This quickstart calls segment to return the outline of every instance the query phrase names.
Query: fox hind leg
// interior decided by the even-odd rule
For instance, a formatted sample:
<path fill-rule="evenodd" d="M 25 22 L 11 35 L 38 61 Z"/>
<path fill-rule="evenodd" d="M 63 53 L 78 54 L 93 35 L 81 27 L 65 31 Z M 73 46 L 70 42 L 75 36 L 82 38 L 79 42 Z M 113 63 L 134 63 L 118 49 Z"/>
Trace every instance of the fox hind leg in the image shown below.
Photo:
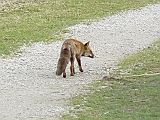
<path fill-rule="evenodd" d="M 66 77 L 66 73 L 64 69 L 63 76 L 65 79 Z"/>
<path fill-rule="evenodd" d="M 75 72 L 74 67 L 74 58 L 70 58 L 71 64 L 70 68 L 71 76 L 74 76 Z"/>

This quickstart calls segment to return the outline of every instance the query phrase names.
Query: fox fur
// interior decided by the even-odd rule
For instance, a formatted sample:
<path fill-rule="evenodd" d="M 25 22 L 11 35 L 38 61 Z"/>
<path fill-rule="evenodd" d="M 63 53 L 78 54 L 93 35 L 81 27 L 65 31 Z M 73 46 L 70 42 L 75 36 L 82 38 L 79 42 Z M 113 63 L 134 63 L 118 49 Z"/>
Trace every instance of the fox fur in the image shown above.
<path fill-rule="evenodd" d="M 70 60 L 71 64 L 70 69 L 71 74 L 69 75 L 74 76 L 75 73 L 74 68 L 74 61 L 76 57 L 79 67 L 79 69 L 82 73 L 83 71 L 83 70 L 81 66 L 81 59 L 80 61 L 81 56 L 84 56 L 92 58 L 94 57 L 94 55 L 89 45 L 89 42 L 88 42 L 85 44 L 84 44 L 81 42 L 77 40 L 73 39 L 67 39 L 67 41 L 66 39 L 62 45 L 60 54 L 60 58 L 59 58 L 57 66 L 56 75 L 60 76 L 63 72 L 63 76 L 64 78 L 66 77 L 66 73 L 65 70 Z"/>

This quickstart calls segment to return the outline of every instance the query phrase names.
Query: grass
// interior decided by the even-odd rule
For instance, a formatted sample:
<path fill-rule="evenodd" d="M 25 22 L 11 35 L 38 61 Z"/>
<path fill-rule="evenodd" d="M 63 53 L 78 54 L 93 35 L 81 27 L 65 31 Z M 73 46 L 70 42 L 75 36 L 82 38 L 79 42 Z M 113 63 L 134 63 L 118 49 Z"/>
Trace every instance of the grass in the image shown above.
<path fill-rule="evenodd" d="M 80 95 L 76 97 L 70 99 L 70 105 L 72 106 L 72 110 L 70 110 L 70 114 L 66 115 L 63 115 L 62 120 L 160 120 L 160 93 L 159 95 L 160 88 L 160 74 L 151 76 L 148 75 L 136 77 L 132 75 L 150 74 L 159 73 L 160 71 L 160 40 L 159 40 L 147 48 L 142 51 L 137 53 L 130 57 L 124 60 L 119 64 L 120 68 L 111 75 L 116 76 L 112 79 L 105 79 L 91 85 L 87 88 L 91 92 L 85 95 Z M 121 71 L 129 71 L 130 72 L 123 72 Z"/>
<path fill-rule="evenodd" d="M 1 5 L 0 3 L 0 55 L 4 54 L 5 55 L 9 55 L 16 52 L 19 47 L 25 44 L 29 44 L 34 42 L 38 42 L 42 41 L 46 42 L 50 42 L 61 39 L 60 33 L 69 32 L 65 30 L 65 28 L 81 22 L 86 19 L 89 20 L 107 16 L 118 12 L 123 10 L 134 9 L 145 6 L 149 4 L 154 4 L 160 2 L 159 0 L 44 0 L 18 0 L 18 2 L 11 3 L 11 2 Z M 1 4 L 2 0 L 0 2 Z"/>
<path fill-rule="evenodd" d="M 155 43 L 155 44 L 150 45 L 147 49 L 142 51 L 138 53 L 137 53 L 131 57 L 127 58 L 120 64 L 118 65 L 120 66 L 122 70 L 118 72 L 121 74 L 125 73 L 130 74 L 136 75 L 137 74 L 151 74 L 159 72 L 160 68 L 160 56 L 159 58 L 160 52 L 160 40 L 156 42 Z M 125 72 L 122 71 L 125 70 Z"/>

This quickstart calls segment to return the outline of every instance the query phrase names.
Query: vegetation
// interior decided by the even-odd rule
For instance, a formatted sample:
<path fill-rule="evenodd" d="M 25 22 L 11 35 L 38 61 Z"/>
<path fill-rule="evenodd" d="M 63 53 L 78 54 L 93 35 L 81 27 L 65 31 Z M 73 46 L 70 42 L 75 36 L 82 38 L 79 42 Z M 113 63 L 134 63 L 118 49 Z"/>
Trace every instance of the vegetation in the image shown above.
<path fill-rule="evenodd" d="M 79 23 L 86 19 L 88 20 L 92 19 L 92 20 L 100 17 L 104 17 L 118 12 L 123 10 L 134 9 L 145 6 L 149 4 L 154 4 L 159 2 L 159 0 L 17 0 L 17 2 L 13 2 L 9 1 L 2 5 L 3 1 L 4 0 L 0 0 L 0 55 L 4 54 L 5 55 L 9 55 L 14 52 L 18 50 L 19 46 L 30 43 L 43 41 L 46 42 L 50 42 L 61 39 L 60 34 L 61 33 L 69 32 L 65 28 L 72 25 Z"/>

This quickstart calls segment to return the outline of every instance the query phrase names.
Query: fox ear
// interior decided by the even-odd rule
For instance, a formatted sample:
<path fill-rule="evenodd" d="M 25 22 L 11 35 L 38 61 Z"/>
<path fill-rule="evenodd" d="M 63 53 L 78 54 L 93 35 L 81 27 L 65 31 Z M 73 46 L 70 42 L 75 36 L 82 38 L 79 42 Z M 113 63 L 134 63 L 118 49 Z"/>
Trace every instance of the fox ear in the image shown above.
<path fill-rule="evenodd" d="M 89 46 L 90 41 L 89 41 L 83 46 Z"/>

